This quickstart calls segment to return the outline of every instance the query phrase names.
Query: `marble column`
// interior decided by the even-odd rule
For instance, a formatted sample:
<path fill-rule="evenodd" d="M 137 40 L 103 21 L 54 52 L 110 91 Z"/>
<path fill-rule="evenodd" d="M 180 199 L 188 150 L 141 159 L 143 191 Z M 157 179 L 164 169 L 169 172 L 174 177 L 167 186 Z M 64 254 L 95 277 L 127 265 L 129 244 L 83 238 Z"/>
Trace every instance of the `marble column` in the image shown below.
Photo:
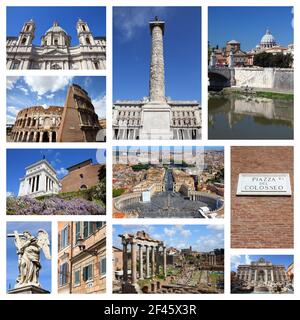
<path fill-rule="evenodd" d="M 150 83 L 149 87 L 150 91 L 150 101 L 165 102 L 165 90 L 164 67 L 164 62 L 163 43 L 164 25 L 164 21 L 157 20 L 149 22 L 150 29 L 151 33 L 152 42 L 151 53 L 150 78 Z"/>
<path fill-rule="evenodd" d="M 152 277 L 156 276 L 155 275 L 155 247 L 152 247 L 151 254 L 151 261 L 152 259 L 151 263 L 152 271 L 151 269 Z"/>
<path fill-rule="evenodd" d="M 269 270 L 265 269 L 265 282 L 269 281 L 268 280 L 268 271 Z"/>
<path fill-rule="evenodd" d="M 137 282 L 136 267 L 137 265 L 136 261 L 137 257 L 136 250 L 136 243 L 131 243 L 131 276 L 132 284 L 135 284 Z"/>
<path fill-rule="evenodd" d="M 144 279 L 143 272 L 143 246 L 141 245 L 139 245 L 139 277 L 140 279 Z"/>
<path fill-rule="evenodd" d="M 123 243 L 123 281 L 127 281 L 128 279 L 128 262 L 127 247 L 127 243 Z"/>
<path fill-rule="evenodd" d="M 167 275 L 167 259 L 166 248 L 164 245 L 163 250 L 163 273 L 166 278 Z"/>
<path fill-rule="evenodd" d="M 159 275 L 159 246 L 157 246 L 156 249 L 156 275 Z"/>
<path fill-rule="evenodd" d="M 150 278 L 150 265 L 149 250 L 150 248 L 147 244 L 146 247 L 146 278 Z"/>
<path fill-rule="evenodd" d="M 271 271 L 271 281 L 274 282 L 274 278 L 273 269 Z"/>

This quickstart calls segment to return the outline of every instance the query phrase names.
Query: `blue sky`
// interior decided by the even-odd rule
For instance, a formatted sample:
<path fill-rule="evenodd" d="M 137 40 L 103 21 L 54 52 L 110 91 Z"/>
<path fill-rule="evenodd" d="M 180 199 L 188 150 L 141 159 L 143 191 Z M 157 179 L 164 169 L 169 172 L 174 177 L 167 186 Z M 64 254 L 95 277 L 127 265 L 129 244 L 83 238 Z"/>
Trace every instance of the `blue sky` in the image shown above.
<path fill-rule="evenodd" d="M 151 40 L 148 22 L 156 16 L 165 21 L 164 49 L 165 59 L 165 70 L 166 96 L 170 96 L 173 100 L 196 100 L 201 101 L 201 12 L 200 8 L 186 7 L 125 7 L 118 7 L 113 9 L 113 74 L 114 78 L 113 89 L 113 99 L 139 99 L 149 95 L 149 77 Z"/>
<path fill-rule="evenodd" d="M 26 167 L 42 159 L 45 154 L 46 159 L 55 169 L 59 178 L 61 178 L 67 174 L 67 168 L 88 159 L 92 159 L 94 163 L 105 163 L 106 153 L 104 149 L 29 149 L 7 149 L 7 193 L 10 194 L 12 193 L 16 195 L 18 194 L 19 186 L 19 179 L 25 175 L 25 167 Z"/>
<path fill-rule="evenodd" d="M 106 32 L 106 18 L 105 7 L 7 7 L 7 36 L 18 36 L 23 26 L 23 24 L 31 19 L 33 19 L 36 25 L 35 38 L 33 43 L 37 45 L 41 45 L 41 38 L 45 33 L 53 24 L 56 20 L 62 28 L 72 37 L 72 45 L 76 45 L 79 43 L 77 37 L 76 24 L 79 18 L 88 23 L 90 29 L 94 36 L 105 36 Z"/>
<path fill-rule="evenodd" d="M 256 261 L 260 259 L 260 258 L 264 258 L 266 261 L 270 261 L 274 264 L 279 264 L 284 265 L 286 269 L 294 260 L 294 257 L 291 255 L 232 255 L 231 258 L 231 271 L 236 271 L 238 266 L 238 265 L 245 264 L 250 264 L 252 260 L 253 261 Z"/>
<path fill-rule="evenodd" d="M 293 42 L 293 17 L 292 7 L 209 7 L 208 15 L 209 23 L 208 38 L 211 46 L 219 45 L 219 47 L 225 47 L 226 41 L 233 40 L 241 41 L 241 50 L 249 50 L 256 47 L 268 27 L 278 43 L 285 46 Z"/>
<path fill-rule="evenodd" d="M 18 258 L 16 252 L 16 248 L 14 242 L 14 238 L 6 238 L 7 247 L 7 259 L 6 284 L 7 290 L 10 288 L 14 288 L 15 282 L 18 275 Z M 39 229 L 44 229 L 48 233 L 50 242 L 50 250 L 51 248 L 51 222 L 7 222 L 7 234 L 10 234 L 17 230 L 19 234 L 27 230 L 31 232 L 35 237 Z M 43 289 L 45 289 L 51 292 L 51 260 L 46 259 L 43 253 L 41 253 L 41 262 L 42 268 L 40 272 L 40 283 Z"/>
<path fill-rule="evenodd" d="M 174 247 L 178 249 L 189 248 L 191 245 L 193 250 L 203 252 L 211 251 L 211 250 L 219 248 L 224 248 L 224 229 L 223 225 L 113 225 L 113 245 L 122 249 L 121 238 L 117 235 L 125 233 L 135 233 L 142 230 L 149 234 L 152 238 L 163 241 L 167 247 Z"/>
<path fill-rule="evenodd" d="M 74 83 L 79 85 L 88 92 L 99 118 L 106 118 L 106 88 L 105 77 L 86 76 L 88 77 L 81 76 L 77 77 L 69 76 L 25 76 L 20 77 L 16 76 L 7 77 L 7 124 L 11 124 L 15 122 L 17 113 L 22 109 L 33 106 L 42 106 L 46 108 L 49 106 L 64 106 L 66 96 L 69 85 Z"/>

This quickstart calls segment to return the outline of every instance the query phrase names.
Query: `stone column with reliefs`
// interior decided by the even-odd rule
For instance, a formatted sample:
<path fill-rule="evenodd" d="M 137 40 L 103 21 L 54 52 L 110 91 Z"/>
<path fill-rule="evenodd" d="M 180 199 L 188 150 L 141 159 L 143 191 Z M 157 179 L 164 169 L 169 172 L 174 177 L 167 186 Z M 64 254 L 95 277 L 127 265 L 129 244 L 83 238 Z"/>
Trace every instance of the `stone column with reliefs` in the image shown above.
<path fill-rule="evenodd" d="M 161 21 L 156 18 L 156 20 L 149 23 L 151 34 L 152 41 L 151 54 L 150 77 L 149 84 L 150 101 L 165 102 L 165 88 L 164 65 L 164 57 L 163 42 L 164 28 L 165 22 Z"/>

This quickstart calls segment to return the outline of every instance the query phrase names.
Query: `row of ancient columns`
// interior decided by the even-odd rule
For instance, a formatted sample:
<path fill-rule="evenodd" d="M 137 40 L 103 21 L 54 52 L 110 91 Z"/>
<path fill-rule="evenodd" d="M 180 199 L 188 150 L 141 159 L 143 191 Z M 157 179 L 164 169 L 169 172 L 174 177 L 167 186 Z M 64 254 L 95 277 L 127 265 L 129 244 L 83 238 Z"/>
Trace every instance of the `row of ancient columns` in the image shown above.
<path fill-rule="evenodd" d="M 134 243 L 130 243 L 131 247 L 131 280 L 132 284 L 137 283 L 137 245 L 139 248 L 139 279 L 150 278 L 156 277 L 154 275 L 159 275 L 159 269 L 160 265 L 158 259 L 160 246 L 157 246 L 145 244 L 139 244 L 132 242 Z M 128 282 L 128 250 L 127 252 L 128 243 L 123 243 L 123 280 Z M 163 247 L 163 265 L 162 263 L 164 277 L 167 275 L 166 247 Z M 146 272 L 144 278 L 144 247 L 146 254 Z"/>
<path fill-rule="evenodd" d="M 49 131 L 50 132 L 46 131 L 18 131 L 12 133 L 12 140 L 16 142 L 43 142 L 43 138 L 44 134 L 48 134 L 49 142 L 56 142 L 55 132 Z M 30 139 L 32 136 L 32 140 Z"/>
<path fill-rule="evenodd" d="M 217 264 L 216 261 L 216 255 L 212 254 L 211 254 L 208 256 L 209 260 L 209 265 L 216 265 Z"/>

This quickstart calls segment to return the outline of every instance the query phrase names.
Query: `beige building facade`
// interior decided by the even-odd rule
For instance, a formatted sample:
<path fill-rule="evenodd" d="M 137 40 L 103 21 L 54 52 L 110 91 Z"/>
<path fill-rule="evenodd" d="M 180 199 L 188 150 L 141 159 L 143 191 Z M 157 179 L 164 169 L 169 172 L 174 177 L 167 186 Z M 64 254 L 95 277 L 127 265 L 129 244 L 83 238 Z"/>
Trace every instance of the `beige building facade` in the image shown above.
<path fill-rule="evenodd" d="M 92 294 L 95 293 L 105 293 L 106 289 L 106 223 L 101 221 L 93 222 L 82 221 L 70 222 L 58 222 L 58 293 Z"/>

